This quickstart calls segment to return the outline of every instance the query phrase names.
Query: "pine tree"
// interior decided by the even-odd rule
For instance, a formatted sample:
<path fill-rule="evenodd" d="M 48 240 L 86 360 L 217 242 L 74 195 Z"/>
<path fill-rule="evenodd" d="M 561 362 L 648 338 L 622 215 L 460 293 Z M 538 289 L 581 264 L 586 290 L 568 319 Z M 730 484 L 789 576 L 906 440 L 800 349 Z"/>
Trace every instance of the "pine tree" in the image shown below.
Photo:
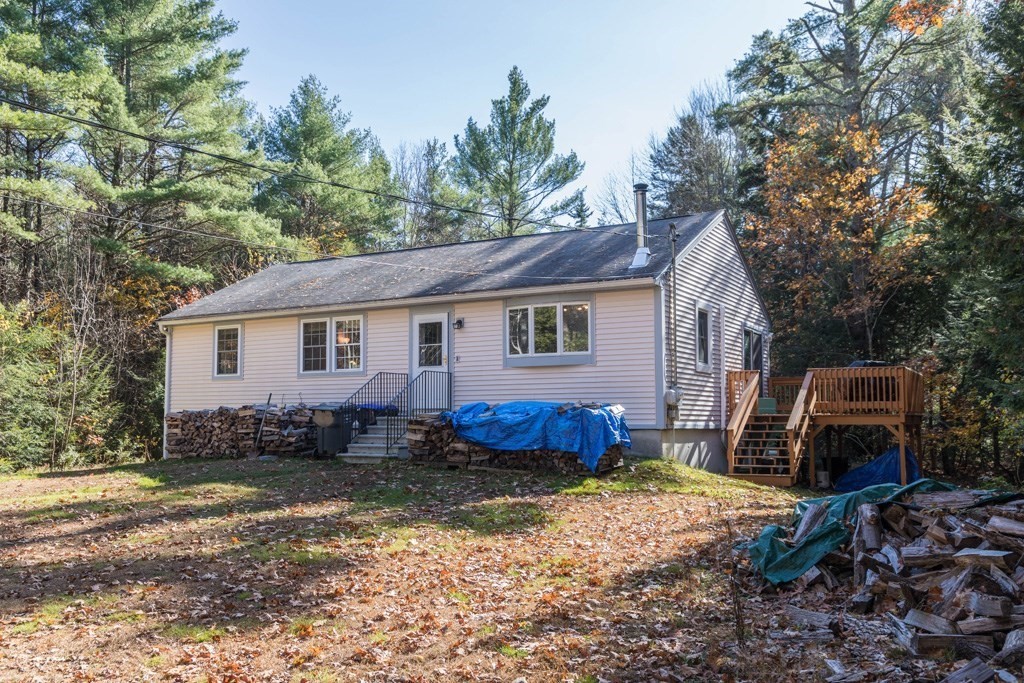
<path fill-rule="evenodd" d="M 998 368 L 984 375 L 1002 403 L 1024 410 L 1024 324 L 1024 135 L 1024 1 L 1009 0 L 990 4 L 983 16 L 983 57 L 974 79 L 976 99 L 966 124 L 949 132 L 950 145 L 935 147 L 929 190 L 944 220 L 947 251 L 959 278 L 959 287 L 969 292 L 972 302 L 972 341 L 989 356 Z"/>
<path fill-rule="evenodd" d="M 509 89 L 506 96 L 492 101 L 489 125 L 482 127 L 470 117 L 463 136 L 455 136 L 457 177 L 465 189 L 479 193 L 487 210 L 500 217 L 491 230 L 501 236 L 511 236 L 528 229 L 532 220 L 545 220 L 565 213 L 573 201 L 573 197 L 552 204 L 553 197 L 581 175 L 584 165 L 573 151 L 566 155 L 556 154 L 554 144 L 555 122 L 542 116 L 550 98 L 545 95 L 530 101 L 531 91 L 519 67 L 513 67 L 508 76 Z"/>
<path fill-rule="evenodd" d="M 340 98 L 330 96 L 324 86 L 313 76 L 308 76 L 298 85 L 286 107 L 274 110 L 262 136 L 267 156 L 290 173 L 358 188 L 385 192 L 390 190 L 390 164 L 370 131 L 350 127 L 351 115 L 341 109 Z M 263 186 L 257 205 L 268 214 L 280 219 L 284 234 L 304 240 L 314 249 L 322 253 L 341 254 L 376 247 L 386 240 L 396 212 L 393 202 L 364 193 L 287 176 L 272 179 Z"/>

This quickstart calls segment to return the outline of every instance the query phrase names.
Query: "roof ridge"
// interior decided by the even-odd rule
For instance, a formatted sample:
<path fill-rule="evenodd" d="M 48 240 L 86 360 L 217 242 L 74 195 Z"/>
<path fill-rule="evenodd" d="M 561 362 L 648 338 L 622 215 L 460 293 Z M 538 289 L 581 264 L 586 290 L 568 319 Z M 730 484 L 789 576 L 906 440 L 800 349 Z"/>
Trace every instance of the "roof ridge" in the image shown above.
<path fill-rule="evenodd" d="M 612 228 L 622 228 L 628 226 L 635 226 L 635 222 L 626 223 L 610 224 L 585 228 L 579 228 L 567 227 L 563 230 L 496 237 L 439 244 L 421 245 L 390 250 L 338 256 L 328 256 L 315 259 L 290 261 L 273 264 L 283 266 L 287 265 L 306 264 L 385 255 L 472 244 L 506 241 L 533 237 L 580 233 L 615 234 L 610 232 Z M 723 212 L 724 208 L 713 211 L 683 214 L 659 218 L 649 219 L 648 225 L 653 222 L 661 222 L 684 218 L 689 218 Z"/>

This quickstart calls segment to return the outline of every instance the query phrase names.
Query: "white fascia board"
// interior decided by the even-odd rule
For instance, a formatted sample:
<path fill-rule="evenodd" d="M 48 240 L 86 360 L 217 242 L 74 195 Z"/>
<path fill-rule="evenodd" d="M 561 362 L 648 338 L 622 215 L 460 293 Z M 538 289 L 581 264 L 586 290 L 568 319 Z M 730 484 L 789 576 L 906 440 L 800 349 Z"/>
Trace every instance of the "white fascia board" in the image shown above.
<path fill-rule="evenodd" d="M 158 322 L 159 329 L 163 331 L 168 327 L 192 324 L 220 323 L 233 321 L 288 317 L 348 311 L 360 311 L 427 306 L 438 304 L 451 304 L 465 301 L 496 300 L 549 292 L 562 293 L 638 289 L 644 289 L 656 286 L 656 281 L 652 278 L 632 278 L 625 280 L 564 284 L 536 287 L 451 294 L 381 301 L 370 301 L 345 304 L 334 304 L 315 307 L 296 308 L 220 315 L 199 316 Z"/>

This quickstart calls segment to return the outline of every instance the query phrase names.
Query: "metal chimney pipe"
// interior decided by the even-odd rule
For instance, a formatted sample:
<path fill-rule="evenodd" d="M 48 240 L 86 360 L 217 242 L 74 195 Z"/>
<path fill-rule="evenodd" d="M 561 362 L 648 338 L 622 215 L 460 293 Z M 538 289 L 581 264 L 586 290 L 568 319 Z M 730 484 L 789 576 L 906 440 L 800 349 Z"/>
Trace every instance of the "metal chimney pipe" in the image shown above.
<path fill-rule="evenodd" d="M 650 261 L 651 253 L 648 247 L 647 202 L 647 193 L 648 185 L 643 183 L 636 183 L 634 187 L 636 206 L 637 248 L 630 269 L 646 267 Z"/>
<path fill-rule="evenodd" d="M 637 242 L 637 247 L 643 249 L 648 247 L 647 210 L 647 195 L 648 185 L 644 183 L 636 183 L 634 187 L 636 210 Z"/>

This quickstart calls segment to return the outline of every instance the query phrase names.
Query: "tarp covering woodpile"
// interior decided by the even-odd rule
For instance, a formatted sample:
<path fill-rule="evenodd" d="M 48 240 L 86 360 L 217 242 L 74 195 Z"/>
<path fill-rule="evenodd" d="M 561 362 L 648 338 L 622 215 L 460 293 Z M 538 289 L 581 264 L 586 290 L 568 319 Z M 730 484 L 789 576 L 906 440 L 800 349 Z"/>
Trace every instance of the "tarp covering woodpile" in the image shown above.
<path fill-rule="evenodd" d="M 576 453 L 580 460 L 595 473 L 600 458 L 614 445 L 632 447 L 624 409 L 617 405 L 590 406 L 533 401 L 516 401 L 491 406 L 485 403 L 467 404 L 458 410 L 442 413 L 441 418 L 451 423 L 459 438 L 496 450 L 518 451 L 523 450 L 549 450 Z"/>
<path fill-rule="evenodd" d="M 799 637 L 830 641 L 844 633 L 842 623 L 860 624 L 851 614 L 867 614 L 913 657 L 942 657 L 951 652 L 972 662 L 959 673 L 970 676 L 947 681 L 992 681 L 1002 666 L 1019 667 L 1024 663 L 1024 495 L 983 490 L 968 490 L 925 478 L 908 486 L 878 485 L 838 496 L 800 501 L 789 527 L 769 526 L 747 547 L 754 589 L 787 597 L 791 620 L 813 629 Z M 834 614 L 810 612 L 796 606 L 802 595 L 819 593 L 818 605 L 833 604 Z M 836 676 L 835 680 L 862 680 Z"/>

